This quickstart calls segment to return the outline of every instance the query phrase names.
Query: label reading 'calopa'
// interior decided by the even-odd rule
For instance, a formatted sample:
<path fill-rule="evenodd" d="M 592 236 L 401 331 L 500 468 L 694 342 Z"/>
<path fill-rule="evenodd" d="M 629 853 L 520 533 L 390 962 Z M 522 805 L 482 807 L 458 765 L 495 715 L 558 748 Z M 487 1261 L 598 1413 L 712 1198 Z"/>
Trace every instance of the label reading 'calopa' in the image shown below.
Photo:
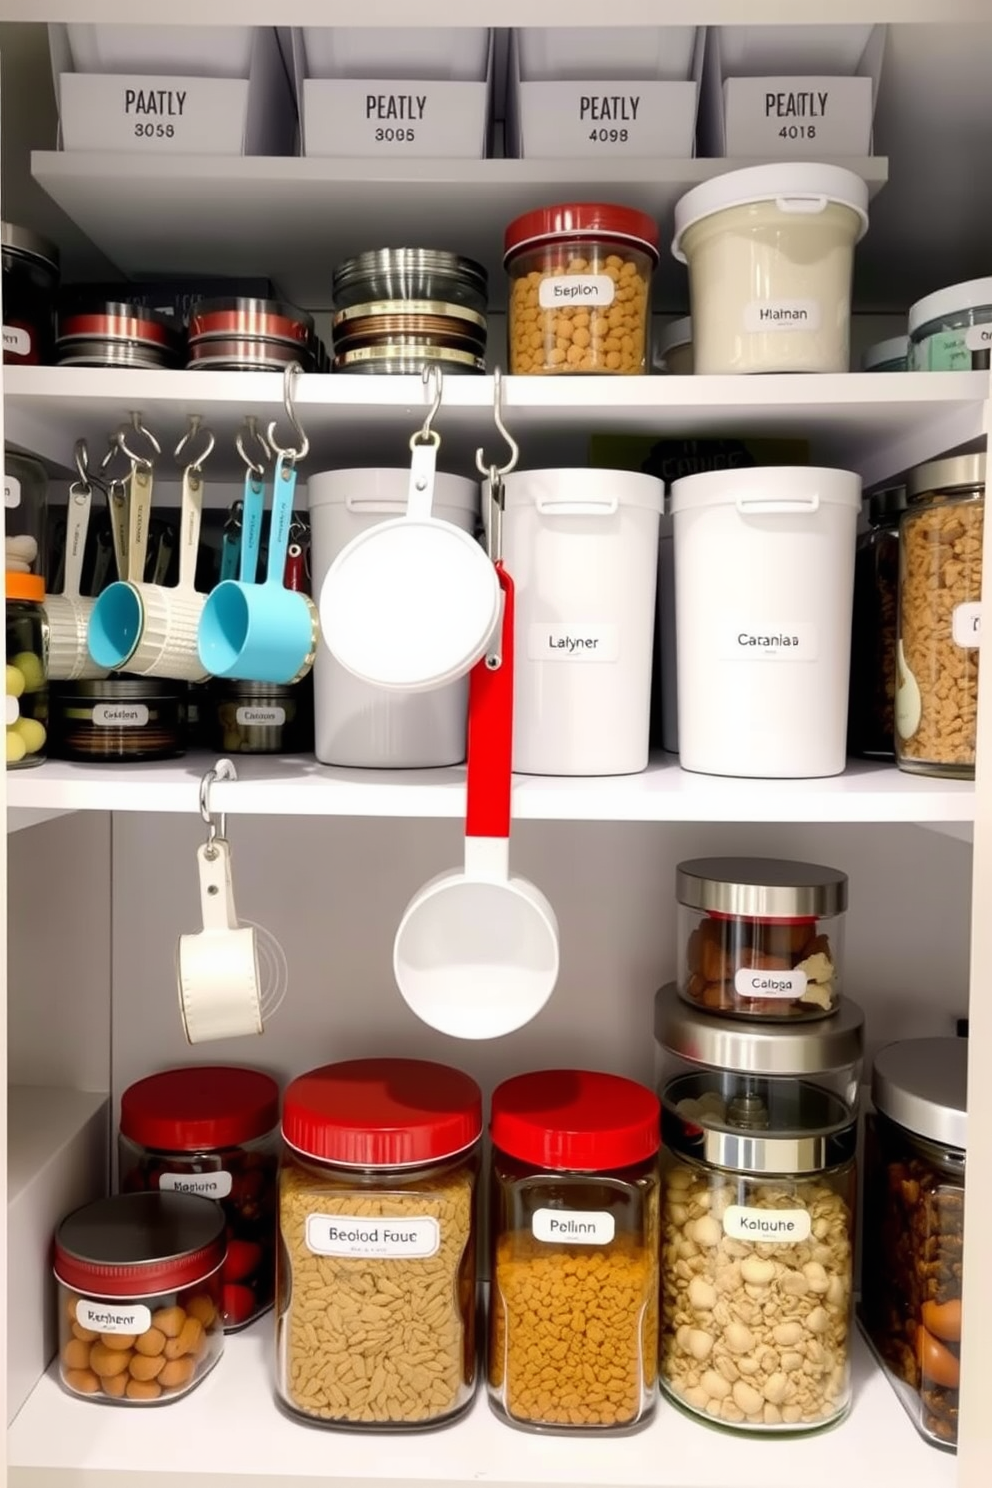
<path fill-rule="evenodd" d="M 565 307 L 607 307 L 613 304 L 616 292 L 616 283 L 606 274 L 570 274 L 545 277 L 540 281 L 538 295 L 540 308 L 547 310 Z"/>
<path fill-rule="evenodd" d="M 394 1218 L 373 1218 L 315 1213 L 308 1215 L 306 1222 L 306 1245 L 313 1254 L 336 1257 L 417 1259 L 435 1256 L 440 1246 L 440 1229 L 438 1221 L 432 1217 Z"/>
<path fill-rule="evenodd" d="M 819 329 L 821 320 L 820 307 L 817 301 L 809 299 L 778 299 L 760 302 L 752 301 L 745 304 L 743 318 L 744 330 L 750 333 L 792 331 L 813 331 Z"/>
<path fill-rule="evenodd" d="M 129 1335 L 141 1335 L 151 1327 L 152 1318 L 149 1308 L 142 1304 L 115 1305 L 102 1301 L 91 1301 L 82 1298 L 76 1305 L 76 1320 L 81 1327 L 99 1333 Z"/>
<path fill-rule="evenodd" d="M 811 1233 L 811 1221 L 809 1212 L 804 1209 L 772 1209 L 732 1205 L 724 1212 L 723 1227 L 726 1237 L 736 1240 L 763 1243 L 793 1244 L 807 1240 Z"/>
<path fill-rule="evenodd" d="M 611 663 L 619 661 L 620 649 L 619 627 L 612 624 L 563 624 L 535 622 L 529 627 L 528 656 L 532 661 L 557 662 Z"/>
<path fill-rule="evenodd" d="M 547 1243 L 602 1245 L 612 1243 L 615 1233 L 615 1221 L 612 1213 L 596 1211 L 569 1211 L 544 1208 L 535 1211 L 532 1220 L 532 1233 L 537 1240 Z"/>
<path fill-rule="evenodd" d="M 149 720 L 149 710 L 145 704 L 115 704 L 97 704 L 92 709 L 92 723 L 99 727 L 135 728 L 147 726 Z"/>
<path fill-rule="evenodd" d="M 232 1176 L 230 1172 L 220 1170 L 215 1172 L 201 1173 L 164 1173 L 160 1175 L 159 1186 L 162 1191 L 166 1191 L 190 1194 L 216 1199 L 221 1199 L 229 1196 L 232 1190 Z"/>
<path fill-rule="evenodd" d="M 739 968 L 734 975 L 735 990 L 739 996 L 752 999 L 774 999 L 793 1000 L 802 996 L 807 986 L 807 975 L 801 970 L 771 972 L 766 970 Z"/>
<path fill-rule="evenodd" d="M 817 627 L 808 623 L 786 623 L 750 624 L 725 621 L 721 627 L 719 655 L 725 660 L 762 661 L 811 661 L 817 659 L 818 649 Z"/>

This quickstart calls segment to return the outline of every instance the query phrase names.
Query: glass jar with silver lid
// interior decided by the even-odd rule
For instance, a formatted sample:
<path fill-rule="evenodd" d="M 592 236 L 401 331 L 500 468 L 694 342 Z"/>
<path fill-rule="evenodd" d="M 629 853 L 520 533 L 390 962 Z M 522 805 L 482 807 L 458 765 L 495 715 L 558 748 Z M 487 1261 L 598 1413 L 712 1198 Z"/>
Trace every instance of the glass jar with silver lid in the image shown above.
<path fill-rule="evenodd" d="M 854 1003 L 840 998 L 834 1017 L 814 1023 L 752 1025 L 687 1005 L 673 984 L 658 992 L 654 1009 L 662 1116 L 663 1168 L 661 1382 L 674 1402 L 717 1423 L 745 1431 L 808 1431 L 839 1419 L 849 1408 L 858 1089 L 863 1049 L 863 1013 Z"/>

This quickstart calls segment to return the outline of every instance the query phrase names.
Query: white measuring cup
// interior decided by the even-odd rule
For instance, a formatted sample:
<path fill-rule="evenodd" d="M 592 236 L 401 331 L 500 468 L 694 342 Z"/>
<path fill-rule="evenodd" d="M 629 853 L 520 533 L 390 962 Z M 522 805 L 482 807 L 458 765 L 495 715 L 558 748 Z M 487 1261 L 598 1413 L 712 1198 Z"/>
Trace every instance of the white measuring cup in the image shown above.
<path fill-rule="evenodd" d="M 500 564 L 495 569 L 503 598 L 502 644 L 474 667 L 470 679 L 465 868 L 436 876 L 417 893 L 405 910 L 394 941 L 394 973 L 403 998 L 422 1021 L 441 1032 L 465 1039 L 497 1038 L 524 1026 L 543 1008 L 555 986 L 560 968 L 557 918 L 548 900 L 531 882 L 509 874 L 512 750 L 514 615 L 512 582 Z"/>
<path fill-rule="evenodd" d="M 92 488 L 88 483 L 74 482 L 68 492 L 63 593 L 46 597 L 45 611 L 49 626 L 48 678 L 54 681 L 92 680 L 107 677 L 107 671 L 91 660 L 87 645 L 89 620 L 95 603 L 93 598 L 80 595 L 85 548 L 91 512 Z"/>

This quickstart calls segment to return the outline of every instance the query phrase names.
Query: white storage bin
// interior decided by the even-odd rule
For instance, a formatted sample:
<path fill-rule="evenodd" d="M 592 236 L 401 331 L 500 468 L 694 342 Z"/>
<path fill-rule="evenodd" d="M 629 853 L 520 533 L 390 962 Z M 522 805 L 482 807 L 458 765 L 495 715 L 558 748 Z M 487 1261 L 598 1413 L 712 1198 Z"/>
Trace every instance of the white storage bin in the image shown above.
<path fill-rule="evenodd" d="M 660 718 L 662 747 L 667 752 L 679 754 L 678 717 L 678 684 L 674 538 L 674 520 L 666 500 L 666 510 L 661 519 L 659 550 L 657 615 L 658 619 L 658 660 L 661 694 Z"/>
<path fill-rule="evenodd" d="M 457 764 L 465 759 L 467 703 L 467 678 L 433 691 L 407 694 L 366 684 L 345 670 L 322 642 L 314 666 L 315 754 L 323 764 L 376 768 L 422 768 Z M 407 504 L 409 468 L 355 469 L 312 474 L 308 482 L 313 593 L 318 596 L 332 562 L 349 541 L 368 528 L 403 515 Z M 471 533 L 478 521 L 479 488 L 475 482 L 448 474 L 437 474 L 433 514 Z"/>
<path fill-rule="evenodd" d="M 74 72 L 86 74 L 135 74 L 139 75 L 239 79 L 249 76 L 255 28 L 243 26 L 172 26 L 71 24 L 66 27 Z"/>
<path fill-rule="evenodd" d="M 308 77 L 316 79 L 363 79 L 481 82 L 486 78 L 490 33 L 487 27 L 419 28 L 366 28 L 342 26 L 303 28 L 303 43 Z"/>
<path fill-rule="evenodd" d="M 762 467 L 691 475 L 674 483 L 671 496 L 675 541 L 679 753 L 683 768 L 710 774 L 767 778 L 804 778 L 834 775 L 844 771 L 856 529 L 861 506 L 861 478 L 847 471 L 804 467 Z"/>
<path fill-rule="evenodd" d="M 524 27 L 517 30 L 521 80 L 527 82 L 589 81 L 596 80 L 642 80 L 687 81 L 692 78 L 696 31 L 694 26 L 672 27 L 652 27 L 552 28 Z"/>
<path fill-rule="evenodd" d="M 516 587 L 514 770 L 543 775 L 606 775 L 635 773 L 647 767 L 659 523 L 664 489 L 661 480 L 636 472 L 589 469 L 562 469 L 511 474 L 506 478 L 502 554 Z"/>
<path fill-rule="evenodd" d="M 849 322 L 854 246 L 868 229 L 868 188 L 860 176 L 838 166 L 790 163 L 746 168 L 717 177 L 685 194 L 676 205 L 673 255 L 689 267 L 695 373 L 847 372 L 849 365 Z"/>

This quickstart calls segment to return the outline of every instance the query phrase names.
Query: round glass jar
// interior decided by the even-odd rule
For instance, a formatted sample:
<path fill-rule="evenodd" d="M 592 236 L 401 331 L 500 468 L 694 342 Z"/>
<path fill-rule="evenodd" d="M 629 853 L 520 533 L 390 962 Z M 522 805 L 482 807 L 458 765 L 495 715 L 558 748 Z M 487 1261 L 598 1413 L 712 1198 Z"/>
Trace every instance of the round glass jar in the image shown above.
<path fill-rule="evenodd" d="M 946 1448 L 957 1443 L 959 1407 L 964 1195 L 967 1138 L 966 1092 L 967 1041 L 963 1039 L 919 1039 L 890 1044 L 877 1055 L 871 1081 L 875 1113 L 867 1118 L 863 1273 L 860 1312 L 865 1331 L 918 1430 L 929 1440 Z"/>
<path fill-rule="evenodd" d="M 158 1191 L 194 1194 L 220 1202 L 226 1221 L 227 1251 L 221 1273 L 221 1307 L 224 1330 L 230 1333 L 250 1323 L 273 1305 L 276 1196 L 279 1141 L 279 1091 L 275 1080 L 261 1072 L 233 1067 L 196 1066 L 157 1073 L 131 1085 L 122 1094 L 119 1136 L 119 1179 L 122 1192 Z"/>
<path fill-rule="evenodd" d="M 6 768 L 23 768 L 43 763 L 45 757 L 49 716 L 47 672 L 47 628 L 43 606 L 45 595 L 45 580 L 35 575 L 7 571 L 5 576 L 6 610 Z"/>
<path fill-rule="evenodd" d="M 312 752 L 314 744 L 313 723 L 313 685 L 309 677 L 299 683 L 289 685 L 217 680 L 212 684 L 207 713 L 208 726 L 205 731 L 207 747 L 228 754 L 286 754 Z"/>
<path fill-rule="evenodd" d="M 874 344 L 863 353 L 861 366 L 863 371 L 876 373 L 889 372 L 906 372 L 909 368 L 909 358 L 910 344 L 908 336 L 897 336 Z"/>
<path fill-rule="evenodd" d="M 950 371 L 989 370 L 992 347 L 992 278 L 983 278 L 956 285 L 927 296 L 910 307 L 908 322 L 910 345 L 910 369 L 918 371 Z"/>
<path fill-rule="evenodd" d="M 51 752 L 55 757 L 72 760 L 122 762 L 177 758 L 186 752 L 186 684 L 157 679 L 116 677 L 107 679 L 56 684 L 51 691 Z"/>
<path fill-rule="evenodd" d="M 2 252 L 3 362 L 15 365 L 46 365 L 52 362 L 55 302 L 59 281 L 59 252 L 51 243 L 27 229 L 3 221 L 0 225 L 0 242 Z"/>
<path fill-rule="evenodd" d="M 509 358 L 511 374 L 558 374 L 605 373 L 631 375 L 646 373 L 649 349 L 651 280 L 659 258 L 659 235 L 656 221 L 637 210 L 604 204 L 572 203 L 534 210 L 514 220 L 505 231 L 504 262 L 510 281 L 508 316 Z"/>
<path fill-rule="evenodd" d="M 895 745 L 898 767 L 911 773 L 965 779 L 974 779 L 979 668 L 980 613 L 986 456 L 982 453 L 951 457 L 917 467 L 907 478 L 908 505 L 899 528 L 900 555 L 895 717 Z"/>
<path fill-rule="evenodd" d="M 488 300 L 488 278 L 486 270 L 475 261 L 444 250 L 417 248 L 388 248 L 368 251 L 341 263 L 333 272 L 332 291 L 335 310 L 374 302 L 393 301 L 434 301 L 464 306 L 482 315 L 486 313 Z"/>
<path fill-rule="evenodd" d="M 659 1179 L 658 1175 L 659 1107 L 651 1090 L 615 1075 L 573 1070 L 549 1070 L 519 1076 L 498 1086 L 492 1099 L 491 1284 L 488 1331 L 489 1397 L 495 1412 L 515 1425 L 565 1431 L 614 1432 L 634 1428 L 648 1421 L 656 1405 L 658 1306 Z"/>
<path fill-rule="evenodd" d="M 671 375 L 691 375 L 694 370 L 691 317 L 685 317 L 669 324 L 660 333 L 655 347 L 654 365 L 659 372 Z"/>
<path fill-rule="evenodd" d="M 904 485 L 873 492 L 868 499 L 868 529 L 859 536 L 856 554 L 848 722 L 848 749 L 853 755 L 874 759 L 894 759 L 896 661 L 899 555 L 899 521 L 907 503 Z"/>
<path fill-rule="evenodd" d="M 45 574 L 46 562 L 47 475 L 40 461 L 4 450 L 5 542 L 5 567 L 7 572 Z"/>
<path fill-rule="evenodd" d="M 671 985 L 656 996 L 656 1026 L 662 1106 L 663 1186 L 660 1377 L 663 1389 L 676 1403 L 710 1420 L 743 1431 L 808 1431 L 845 1415 L 851 1400 L 850 1342 L 856 1185 L 857 1100 L 864 1025 L 860 1010 L 844 999 L 832 1020 L 777 1029 L 717 1018 L 684 1005 Z"/>
<path fill-rule="evenodd" d="M 679 949 L 678 987 L 683 999 L 706 1010 L 761 1020 L 819 1019 L 835 1011 L 841 980 L 844 920 L 847 903 L 847 875 L 832 868 L 798 862 L 756 858 L 715 858 L 686 861 L 677 867 L 677 942 Z"/>
<path fill-rule="evenodd" d="M 312 1423 L 383 1430 L 438 1426 L 460 1415 L 470 1405 L 476 1385 L 476 1194 L 482 1115 L 482 1093 L 471 1078 L 447 1066 L 415 1060 L 369 1059 L 324 1066 L 294 1080 L 285 1091 L 283 1119 L 284 1154 L 279 1183 L 276 1389 L 287 1410 Z"/>
<path fill-rule="evenodd" d="M 86 1205 L 67 1216 L 56 1231 L 54 1269 L 58 1287 L 59 1369 L 61 1384 L 70 1394 L 121 1405 L 163 1404 L 179 1398 L 202 1381 L 222 1355 L 223 1343 L 220 1313 L 220 1272 L 225 1253 L 224 1216 L 217 1205 L 199 1197 L 175 1193 L 115 1195 Z"/>

